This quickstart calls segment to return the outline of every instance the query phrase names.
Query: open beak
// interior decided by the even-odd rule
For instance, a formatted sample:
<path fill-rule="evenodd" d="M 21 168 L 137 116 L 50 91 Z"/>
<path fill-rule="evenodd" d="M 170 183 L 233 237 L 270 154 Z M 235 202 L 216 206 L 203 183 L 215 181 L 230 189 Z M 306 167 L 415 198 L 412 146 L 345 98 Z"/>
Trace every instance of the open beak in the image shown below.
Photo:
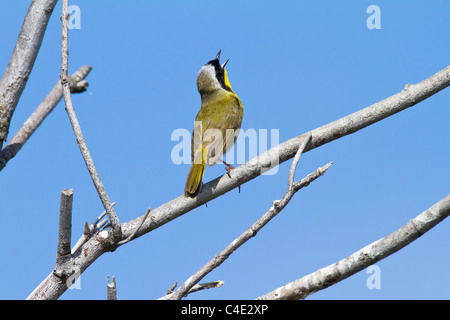
<path fill-rule="evenodd" d="M 216 56 L 215 60 L 218 60 L 220 63 L 220 59 L 221 51 L 220 49 Z M 225 61 L 221 66 L 222 69 L 224 69 L 224 68 L 228 62 L 229 60 L 229 59 Z"/>
<path fill-rule="evenodd" d="M 227 59 L 221 66 L 222 69 L 224 69 L 226 64 L 228 63 L 229 59 Z"/>

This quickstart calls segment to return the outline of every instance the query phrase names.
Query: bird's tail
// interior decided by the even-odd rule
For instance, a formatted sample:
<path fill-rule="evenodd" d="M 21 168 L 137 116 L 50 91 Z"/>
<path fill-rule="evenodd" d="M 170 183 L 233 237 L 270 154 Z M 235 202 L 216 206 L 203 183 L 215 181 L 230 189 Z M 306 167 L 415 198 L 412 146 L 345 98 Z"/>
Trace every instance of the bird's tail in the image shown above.
<path fill-rule="evenodd" d="M 207 149 L 203 148 L 202 152 L 197 152 L 194 158 L 194 160 L 190 168 L 186 182 L 184 194 L 186 197 L 195 198 L 200 191 L 202 186 L 202 180 L 204 173 L 206 165 L 206 161 L 205 156 L 207 153 Z"/>

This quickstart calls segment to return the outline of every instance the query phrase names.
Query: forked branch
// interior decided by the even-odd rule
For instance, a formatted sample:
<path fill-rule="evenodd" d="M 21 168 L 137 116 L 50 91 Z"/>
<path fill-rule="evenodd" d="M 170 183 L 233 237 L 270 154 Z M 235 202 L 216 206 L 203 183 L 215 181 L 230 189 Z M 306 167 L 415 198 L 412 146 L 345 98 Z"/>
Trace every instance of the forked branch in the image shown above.
<path fill-rule="evenodd" d="M 186 281 L 182 286 L 172 294 L 165 296 L 159 299 L 180 300 L 188 293 L 190 289 L 200 281 L 204 277 L 213 270 L 219 266 L 234 252 L 251 238 L 279 213 L 284 209 L 297 191 L 301 188 L 306 186 L 319 177 L 324 174 L 331 164 L 331 162 L 322 168 L 320 168 L 297 183 L 294 182 L 294 177 L 297 165 L 301 155 L 310 141 L 311 141 L 311 134 L 307 134 L 300 144 L 290 169 L 288 180 L 288 189 L 281 199 L 274 201 L 272 206 L 267 212 L 242 234 L 232 242 Z"/>

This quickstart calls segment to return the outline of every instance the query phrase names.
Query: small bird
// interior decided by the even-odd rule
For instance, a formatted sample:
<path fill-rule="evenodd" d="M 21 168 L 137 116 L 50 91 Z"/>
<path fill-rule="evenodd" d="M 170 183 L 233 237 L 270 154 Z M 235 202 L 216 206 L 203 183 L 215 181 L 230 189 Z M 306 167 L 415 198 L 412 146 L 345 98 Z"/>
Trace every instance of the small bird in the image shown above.
<path fill-rule="evenodd" d="M 197 87 L 201 97 L 201 107 L 196 117 L 191 142 L 191 155 L 192 163 L 187 177 L 184 196 L 193 198 L 197 196 L 201 189 L 204 172 L 206 165 L 212 166 L 219 161 L 226 165 L 228 171 L 234 168 L 219 158 L 232 147 L 236 140 L 240 130 L 243 117 L 243 107 L 241 101 L 232 89 L 227 74 L 225 67 L 229 59 L 222 64 L 220 64 L 221 49 L 215 59 L 208 62 L 200 69 L 197 79 Z"/>

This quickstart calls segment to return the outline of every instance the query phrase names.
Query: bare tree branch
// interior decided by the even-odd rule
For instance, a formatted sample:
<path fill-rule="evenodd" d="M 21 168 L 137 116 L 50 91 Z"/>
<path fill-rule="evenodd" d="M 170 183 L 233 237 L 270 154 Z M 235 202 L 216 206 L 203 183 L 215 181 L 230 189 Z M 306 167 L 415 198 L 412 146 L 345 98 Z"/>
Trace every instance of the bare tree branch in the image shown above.
<path fill-rule="evenodd" d="M 373 264 L 396 252 L 421 236 L 450 215 L 450 194 L 440 201 L 408 222 L 407 224 L 389 235 L 379 240 L 374 242 L 349 256 L 335 263 L 274 290 L 258 298 L 258 300 L 286 300 L 303 299 L 311 294 L 337 283 Z"/>
<path fill-rule="evenodd" d="M 59 79 L 58 81 L 47 96 L 37 108 L 23 124 L 21 127 L 13 137 L 0 152 L 0 171 L 6 166 L 7 162 L 11 159 L 18 153 L 25 143 L 31 136 L 44 120 L 53 110 L 62 98 L 64 93 Z M 89 66 L 83 66 L 70 76 L 69 77 L 71 92 L 77 91 L 78 92 L 84 92 L 89 84 L 84 80 L 92 68 Z"/>
<path fill-rule="evenodd" d="M 178 281 L 175 281 L 173 285 L 170 287 L 166 293 L 166 295 L 172 294 L 176 287 L 177 287 Z"/>
<path fill-rule="evenodd" d="M 201 193 L 194 199 L 181 196 L 170 201 L 152 210 L 152 219 L 147 219 L 136 234 L 135 239 L 204 204 L 255 178 L 274 163 L 280 164 L 295 156 L 304 135 L 300 135 L 285 142 L 252 159 L 246 163 L 219 177 L 203 185 Z M 415 85 L 406 86 L 404 90 L 384 100 L 316 129 L 311 131 L 312 139 L 304 152 L 314 149 L 341 137 L 355 132 L 418 103 L 450 85 L 450 66 Z M 73 262 L 82 272 L 104 253 L 109 251 L 111 245 L 106 241 L 108 234 L 103 231 L 95 234 L 83 245 L 84 254 L 77 255 Z M 29 295 L 28 299 L 56 299 L 68 288 L 51 274 Z M 141 216 L 121 224 L 122 239 L 126 239 L 134 232 L 141 222 L 143 217 Z"/>
<path fill-rule="evenodd" d="M 0 81 L 0 149 L 2 149 L 3 143 L 7 138 L 12 116 L 29 77 L 41 45 L 49 19 L 58 0 L 33 0 L 26 15 L 13 52 L 7 67 Z"/>
<path fill-rule="evenodd" d="M 60 207 L 59 224 L 59 233 L 57 253 L 57 257 L 61 257 L 70 254 L 71 244 L 72 215 L 73 189 L 69 189 L 67 190 L 62 190 L 61 193 Z"/>
<path fill-rule="evenodd" d="M 70 90 L 70 85 L 68 75 L 68 57 L 69 53 L 68 48 L 68 22 L 69 18 L 68 7 L 68 0 L 63 0 L 63 6 L 61 18 L 62 24 L 62 41 L 61 50 L 62 54 L 61 71 L 61 80 L 66 108 L 76 139 L 78 145 L 91 177 L 98 194 L 105 209 L 112 227 L 112 231 L 110 234 L 110 243 L 113 244 L 119 240 L 121 236 L 121 226 L 119 220 L 96 169 L 81 130 L 72 102 Z"/>
<path fill-rule="evenodd" d="M 331 163 L 322 168 L 320 168 L 300 181 L 297 188 L 294 185 L 294 180 L 293 180 L 297 165 L 301 155 L 305 148 L 311 140 L 311 134 L 308 134 L 303 140 L 296 154 L 290 169 L 288 180 L 288 189 L 281 199 L 273 202 L 273 206 L 259 219 L 250 227 L 223 250 L 207 263 L 193 275 L 171 295 L 162 297 L 161 299 L 179 300 L 183 298 L 190 289 L 209 273 L 220 265 L 235 251 L 251 238 L 279 213 L 283 210 L 298 190 L 303 187 L 308 185 L 314 180 L 321 176 L 329 167 Z"/>
<path fill-rule="evenodd" d="M 110 278 L 108 275 L 107 286 L 107 300 L 117 300 L 117 291 L 115 278 L 113 275 L 112 279 L 112 282 L 110 282 Z"/>
<path fill-rule="evenodd" d="M 68 262 L 71 258 L 70 252 L 71 242 L 72 214 L 73 189 L 69 189 L 67 190 L 62 190 L 61 193 L 60 207 L 59 222 L 59 227 L 58 242 L 56 258 L 55 268 L 53 272 L 55 276 L 61 279 L 67 279 L 71 274 L 72 269 L 68 270 L 66 267 Z"/>

